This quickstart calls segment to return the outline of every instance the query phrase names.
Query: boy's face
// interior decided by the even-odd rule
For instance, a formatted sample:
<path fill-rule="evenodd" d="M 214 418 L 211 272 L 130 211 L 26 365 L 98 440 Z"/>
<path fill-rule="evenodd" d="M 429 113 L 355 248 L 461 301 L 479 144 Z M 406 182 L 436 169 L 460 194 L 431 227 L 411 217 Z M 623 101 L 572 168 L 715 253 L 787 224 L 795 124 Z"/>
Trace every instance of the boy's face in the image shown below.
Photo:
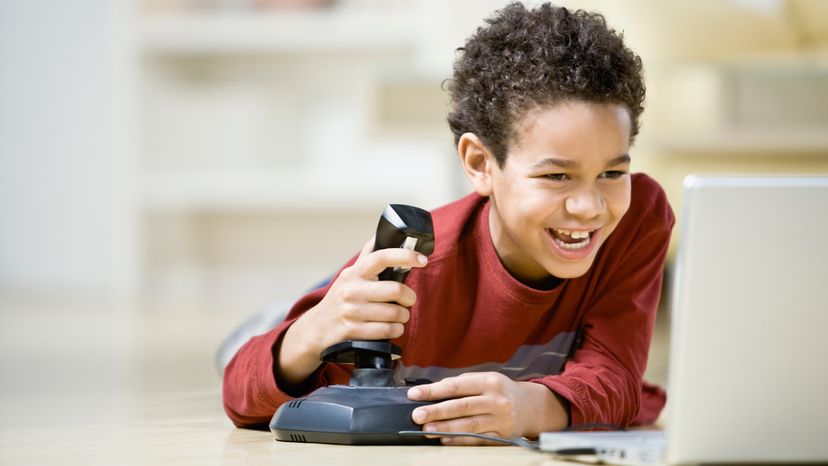
<path fill-rule="evenodd" d="M 502 169 L 495 163 L 488 164 L 492 205 L 489 222 L 495 247 L 503 264 L 516 277 L 527 283 L 541 283 L 551 275 L 560 278 L 571 278 L 583 275 L 591 266 L 599 249 L 629 208 L 631 191 L 629 150 L 630 119 L 628 111 L 622 105 L 586 103 L 577 101 L 543 108 L 528 114 L 517 126 L 517 140 L 510 145 L 505 163 Z"/>

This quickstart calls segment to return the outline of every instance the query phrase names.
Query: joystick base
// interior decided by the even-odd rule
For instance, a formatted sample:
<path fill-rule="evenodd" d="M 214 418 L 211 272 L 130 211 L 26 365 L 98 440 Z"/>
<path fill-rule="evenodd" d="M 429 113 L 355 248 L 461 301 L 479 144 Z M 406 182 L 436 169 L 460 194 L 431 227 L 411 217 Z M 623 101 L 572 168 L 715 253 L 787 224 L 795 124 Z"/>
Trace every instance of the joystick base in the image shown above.
<path fill-rule="evenodd" d="M 421 430 L 421 426 L 412 421 L 411 414 L 416 407 L 431 404 L 430 402 L 417 402 L 409 400 L 406 394 L 409 387 L 360 387 L 336 385 L 318 389 L 309 395 L 281 405 L 274 415 L 269 426 L 276 439 L 282 441 L 357 445 L 389 445 L 440 444 L 439 439 L 430 439 L 420 436 L 402 436 L 397 433 L 403 431 Z"/>

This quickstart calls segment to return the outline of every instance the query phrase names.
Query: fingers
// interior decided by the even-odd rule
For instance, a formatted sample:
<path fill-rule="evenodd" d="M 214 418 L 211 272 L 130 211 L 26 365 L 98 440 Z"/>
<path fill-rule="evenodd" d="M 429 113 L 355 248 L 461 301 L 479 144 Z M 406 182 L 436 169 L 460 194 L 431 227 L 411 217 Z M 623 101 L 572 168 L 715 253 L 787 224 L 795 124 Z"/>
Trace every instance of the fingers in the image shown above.
<path fill-rule="evenodd" d="M 373 322 L 390 323 L 396 323 L 405 324 L 410 318 L 410 311 L 405 307 L 391 303 L 365 303 L 358 306 L 347 308 L 343 314 L 343 318 L 347 321 L 365 323 Z"/>
<path fill-rule="evenodd" d="M 404 332 L 404 328 L 403 324 L 394 322 L 363 322 L 349 330 L 349 335 L 347 339 L 369 340 L 392 339 L 400 337 Z"/>
<path fill-rule="evenodd" d="M 350 306 L 357 308 L 361 308 L 365 303 L 395 303 L 405 307 L 411 307 L 416 301 L 416 295 L 412 289 L 406 285 L 393 281 L 366 281 L 362 282 L 350 283 L 347 286 L 336 287 L 330 291 L 331 298 L 342 304 L 343 308 Z"/>
<path fill-rule="evenodd" d="M 473 416 L 429 423 L 424 426 L 423 431 L 428 432 L 467 432 L 474 433 L 493 432 L 495 436 L 500 436 L 495 425 L 495 417 L 490 414 L 482 414 Z"/>
<path fill-rule="evenodd" d="M 420 407 L 414 410 L 412 414 L 412 419 L 419 424 L 433 423 L 437 421 L 459 418 L 484 414 L 490 412 L 489 401 L 485 398 L 481 396 L 469 396 L 445 401 L 424 407 Z M 476 428 L 473 432 L 480 432 Z"/>
<path fill-rule="evenodd" d="M 458 437 L 440 437 L 441 443 L 444 445 L 459 446 L 504 446 L 509 445 L 508 443 L 492 441 L 482 439 L 473 437 L 460 436 Z M 497 432 L 484 432 L 480 434 L 496 437 L 505 438 Z"/>
<path fill-rule="evenodd" d="M 415 268 L 424 267 L 428 262 L 428 258 L 424 255 L 418 252 L 406 249 L 398 248 L 389 248 L 375 251 L 365 255 L 361 255 L 357 262 L 352 266 L 359 276 L 364 278 L 373 279 L 386 268 L 391 267 L 404 267 Z"/>
<path fill-rule="evenodd" d="M 502 433 L 496 416 L 488 413 L 428 423 L 423 426 L 423 432 L 461 432 L 476 433 L 505 438 L 509 437 L 506 434 Z M 473 437 L 447 437 L 440 437 L 442 444 L 461 445 L 501 444 Z"/>
<path fill-rule="evenodd" d="M 407 308 L 394 303 L 357 301 L 350 302 L 341 302 L 339 306 L 341 311 L 328 327 L 325 336 L 331 338 L 337 342 L 349 339 L 392 339 L 400 337 L 404 331 L 404 325 L 410 318 L 410 312 Z"/>
<path fill-rule="evenodd" d="M 498 378 L 500 374 L 488 373 L 470 373 L 455 377 L 449 377 L 438 382 L 434 383 L 416 386 L 409 389 L 408 394 L 409 399 L 417 401 L 437 401 L 480 394 L 493 389 L 497 390 Z"/>
<path fill-rule="evenodd" d="M 412 413 L 412 421 L 423 426 L 423 432 L 460 432 L 487 433 L 502 437 L 508 438 L 522 431 L 518 423 L 516 404 L 514 397 L 514 383 L 502 374 L 491 372 L 465 374 L 455 377 L 450 377 L 435 383 L 413 387 L 408 392 L 408 397 L 413 400 L 424 401 L 433 401 L 446 400 L 434 404 L 417 407 Z M 478 445 L 491 443 L 480 439 L 465 437 L 440 438 L 444 444 L 459 445 Z"/>
<path fill-rule="evenodd" d="M 414 291 L 406 285 L 393 281 L 380 281 L 376 282 L 371 282 L 370 286 L 365 289 L 362 297 L 369 302 L 386 303 L 395 303 L 405 307 L 410 307 L 414 305 L 416 301 L 416 295 Z"/>
<path fill-rule="evenodd" d="M 347 339 L 392 339 L 400 337 L 403 333 L 403 326 L 410 318 L 409 308 L 416 303 L 416 295 L 410 287 L 395 281 L 379 281 L 377 275 L 384 269 L 390 267 L 423 267 L 427 262 L 426 256 L 414 251 L 399 249 L 385 249 L 373 252 L 374 237 L 364 244 L 357 260 L 349 267 L 342 270 L 320 303 L 305 315 L 312 313 L 317 345 L 324 344 L 323 348 Z"/>

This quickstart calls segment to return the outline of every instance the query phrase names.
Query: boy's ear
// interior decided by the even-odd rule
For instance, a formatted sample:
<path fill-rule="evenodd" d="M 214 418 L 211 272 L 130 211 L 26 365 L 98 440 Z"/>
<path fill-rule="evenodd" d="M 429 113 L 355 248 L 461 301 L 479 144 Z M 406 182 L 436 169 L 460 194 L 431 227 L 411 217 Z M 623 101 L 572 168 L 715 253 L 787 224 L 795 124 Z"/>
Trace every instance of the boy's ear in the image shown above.
<path fill-rule="evenodd" d="M 458 142 L 457 149 L 466 175 L 478 194 L 482 196 L 489 196 L 492 192 L 492 178 L 491 174 L 492 170 L 497 168 L 495 159 L 479 138 L 474 133 L 464 133 L 460 138 Z"/>

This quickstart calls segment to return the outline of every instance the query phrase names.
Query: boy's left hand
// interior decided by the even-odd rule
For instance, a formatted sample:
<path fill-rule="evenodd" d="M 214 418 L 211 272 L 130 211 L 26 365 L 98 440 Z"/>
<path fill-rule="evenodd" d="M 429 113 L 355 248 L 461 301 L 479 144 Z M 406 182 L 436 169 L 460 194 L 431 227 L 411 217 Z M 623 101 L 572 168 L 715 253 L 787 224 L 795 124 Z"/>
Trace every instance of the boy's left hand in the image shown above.
<path fill-rule="evenodd" d="M 563 423 L 558 429 L 566 426 L 566 412 L 552 392 L 545 386 L 531 382 L 517 382 L 500 373 L 492 372 L 465 373 L 459 376 L 446 378 L 439 382 L 412 387 L 408 392 L 409 399 L 417 401 L 442 401 L 431 405 L 416 408 L 412 414 L 413 421 L 422 426 L 424 432 L 471 432 L 507 438 L 524 437 L 536 437 L 541 431 L 552 430 L 560 421 L 560 415 L 563 414 Z M 471 437 L 442 437 L 441 442 L 448 445 L 471 445 L 500 444 Z"/>

